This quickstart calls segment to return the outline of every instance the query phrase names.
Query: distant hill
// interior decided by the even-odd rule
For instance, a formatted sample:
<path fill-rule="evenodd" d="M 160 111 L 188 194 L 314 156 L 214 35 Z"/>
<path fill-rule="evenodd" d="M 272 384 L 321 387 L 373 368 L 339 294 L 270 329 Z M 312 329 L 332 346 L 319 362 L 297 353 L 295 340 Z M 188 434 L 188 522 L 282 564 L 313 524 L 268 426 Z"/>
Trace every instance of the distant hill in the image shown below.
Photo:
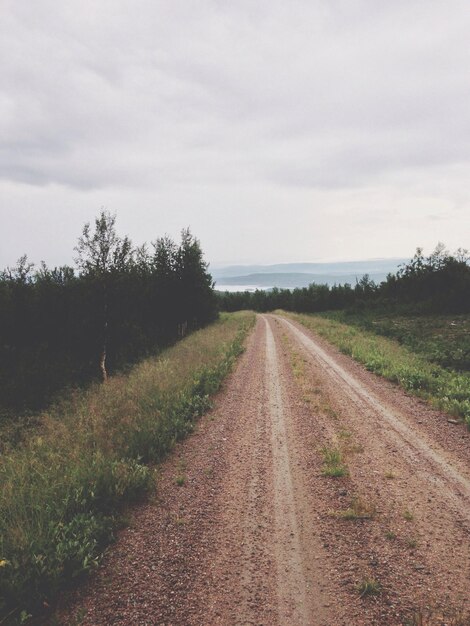
<path fill-rule="evenodd" d="M 267 289 L 274 287 L 287 288 L 305 287 L 314 282 L 318 284 L 330 284 L 348 283 L 353 284 L 365 274 L 369 274 L 370 278 L 378 283 L 384 280 L 389 272 L 396 272 L 400 264 L 407 262 L 407 259 L 376 259 L 360 261 L 328 263 L 294 263 L 270 265 L 260 265 L 232 266 L 210 270 L 216 283 L 216 289 L 223 290 L 227 287 L 231 291 L 238 287 L 242 289 L 247 288 L 251 290 L 256 288 Z"/>

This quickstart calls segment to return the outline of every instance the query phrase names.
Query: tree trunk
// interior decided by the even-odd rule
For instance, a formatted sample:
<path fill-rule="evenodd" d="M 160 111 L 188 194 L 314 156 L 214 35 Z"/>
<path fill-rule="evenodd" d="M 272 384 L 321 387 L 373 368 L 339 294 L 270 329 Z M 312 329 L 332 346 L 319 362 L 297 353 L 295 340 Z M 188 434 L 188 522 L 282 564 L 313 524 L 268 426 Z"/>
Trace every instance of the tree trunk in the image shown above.
<path fill-rule="evenodd" d="M 108 377 L 107 375 L 106 364 L 106 345 L 103 345 L 103 349 L 100 356 L 100 369 L 102 374 L 102 378 L 103 382 L 106 382 Z"/>
<path fill-rule="evenodd" d="M 106 367 L 107 346 L 108 332 L 108 301 L 107 286 L 105 281 L 103 287 L 103 294 L 104 298 L 103 305 L 103 332 L 102 349 L 100 357 L 100 363 L 99 363 L 102 376 L 102 381 L 106 382 L 108 377 Z"/>

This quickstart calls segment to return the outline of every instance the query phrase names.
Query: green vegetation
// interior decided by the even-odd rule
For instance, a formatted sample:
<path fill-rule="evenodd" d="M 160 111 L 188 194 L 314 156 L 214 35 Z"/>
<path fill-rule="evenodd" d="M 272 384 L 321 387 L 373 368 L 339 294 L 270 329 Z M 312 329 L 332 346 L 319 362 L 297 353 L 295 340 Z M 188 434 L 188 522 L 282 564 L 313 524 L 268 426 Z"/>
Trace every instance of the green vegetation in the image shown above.
<path fill-rule="evenodd" d="M 123 506 L 141 497 L 152 485 L 154 471 L 146 464 L 159 462 L 176 442 L 192 430 L 194 422 L 210 405 L 210 395 L 216 392 L 242 348 L 242 342 L 255 317 L 250 312 L 232 315 L 223 314 L 219 320 L 205 329 L 195 332 L 155 358 L 148 359 L 134 367 L 129 374 L 112 376 L 107 382 L 70 396 L 41 417 L 39 427 L 31 431 L 22 445 L 5 447 L 0 460 L 0 620 L 10 612 L 19 619 L 22 612 L 32 612 L 64 585 L 96 566 L 104 546 L 112 540 Z"/>
<path fill-rule="evenodd" d="M 178 473 L 175 479 L 175 481 L 176 485 L 181 487 L 185 484 L 186 480 L 186 463 L 184 459 L 180 459 L 178 463 L 177 470 L 178 468 Z"/>
<path fill-rule="evenodd" d="M 380 594 L 382 590 L 380 583 L 376 579 L 372 578 L 364 578 L 358 586 L 358 592 L 361 597 Z"/>
<path fill-rule="evenodd" d="M 186 229 L 181 232 L 181 243 L 176 244 L 168 237 L 157 238 L 150 246 L 134 247 L 128 237 L 118 236 L 113 215 L 103 210 L 92 226 L 86 224 L 75 248 L 77 269 L 66 266 L 50 268 L 43 263 L 37 268 L 24 256 L 19 259 L 17 266 L 0 271 L 0 422 L 7 417 L 18 422 L 18 414 L 41 411 L 67 386 L 84 385 L 117 371 L 172 344 L 178 339 L 216 319 L 217 311 L 211 278 L 198 240 Z"/>
<path fill-rule="evenodd" d="M 288 314 L 293 318 L 320 335 L 336 346 L 343 352 L 363 364 L 369 370 L 399 384 L 407 391 L 430 401 L 435 407 L 461 418 L 470 426 L 470 373 L 450 370 L 429 361 L 421 354 L 415 354 L 410 349 L 394 340 L 378 335 L 374 332 L 360 328 L 356 325 L 349 325 L 328 316 Z"/>
<path fill-rule="evenodd" d="M 346 520 L 359 520 L 372 519 L 376 513 L 376 509 L 375 505 L 365 501 L 359 497 L 354 497 L 349 508 L 336 514 L 337 516 L 342 518 Z"/>
<path fill-rule="evenodd" d="M 322 471 L 323 475 L 331 477 L 340 477 L 348 475 L 348 468 L 343 464 L 342 453 L 338 448 L 325 447 L 320 450 L 323 456 L 323 464 L 324 466 Z"/>
<path fill-rule="evenodd" d="M 393 338 L 413 352 L 423 356 L 426 360 L 448 369 L 459 371 L 470 371 L 470 315 L 399 315 L 373 309 L 359 313 L 336 312 L 324 314 L 329 318 L 373 332 L 377 334 Z"/>

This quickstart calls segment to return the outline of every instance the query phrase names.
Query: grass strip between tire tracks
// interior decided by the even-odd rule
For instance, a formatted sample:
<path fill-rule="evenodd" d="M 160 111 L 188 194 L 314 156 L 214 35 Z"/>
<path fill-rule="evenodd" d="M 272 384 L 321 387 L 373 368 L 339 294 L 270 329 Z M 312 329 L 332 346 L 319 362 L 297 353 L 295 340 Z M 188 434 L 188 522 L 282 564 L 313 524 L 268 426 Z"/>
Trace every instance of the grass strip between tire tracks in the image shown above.
<path fill-rule="evenodd" d="M 234 314 L 222 314 L 217 322 L 189 336 L 157 357 L 148 359 L 134 367 L 128 375 L 116 375 L 106 383 L 78 393 L 63 401 L 41 417 L 40 425 L 21 446 L 4 450 L 0 458 L 0 624 L 13 610 L 12 623 L 26 621 L 30 612 L 49 600 L 62 587 L 95 567 L 104 548 L 113 538 L 123 506 L 138 499 L 152 487 L 154 473 L 149 465 L 160 462 L 176 443 L 193 429 L 194 421 L 211 406 L 210 396 L 216 392 L 243 348 L 243 342 L 255 319 L 254 313 L 241 312 Z"/>

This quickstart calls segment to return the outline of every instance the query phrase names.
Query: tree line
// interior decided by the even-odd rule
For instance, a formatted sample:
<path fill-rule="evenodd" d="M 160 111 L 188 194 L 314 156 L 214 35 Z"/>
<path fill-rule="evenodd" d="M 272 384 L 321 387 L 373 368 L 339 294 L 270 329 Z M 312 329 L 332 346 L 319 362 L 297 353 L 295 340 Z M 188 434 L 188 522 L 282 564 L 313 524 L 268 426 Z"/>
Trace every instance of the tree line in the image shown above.
<path fill-rule="evenodd" d="M 168 236 L 159 237 L 149 245 L 135 247 L 127 236 L 121 238 L 116 231 L 116 216 L 102 210 L 92 225 L 86 223 L 76 246 L 75 267 L 65 266 L 50 268 L 43 262 L 36 268 L 24 255 L 13 268 L 7 267 L 0 275 L 0 415 L 43 408 L 63 387 L 82 384 L 98 378 L 105 380 L 109 374 L 141 357 L 170 344 L 189 331 L 202 326 L 217 318 L 217 305 L 213 289 L 213 282 L 199 242 L 188 229 L 182 230 L 180 243 L 176 243 Z"/>
<path fill-rule="evenodd" d="M 253 292 L 218 293 L 219 306 L 222 310 L 229 311 L 248 309 L 264 312 L 280 309 L 304 313 L 312 313 L 330 310 L 359 310 L 370 307 L 385 308 L 418 313 L 470 313 L 470 268 L 468 251 L 460 248 L 453 254 L 449 253 L 441 242 L 427 258 L 420 247 L 409 262 L 400 267 L 396 273 L 390 273 L 384 282 L 377 284 L 366 274 L 353 285 L 347 283 L 330 286 L 326 284 L 312 284 L 307 288 L 260 290 Z"/>

